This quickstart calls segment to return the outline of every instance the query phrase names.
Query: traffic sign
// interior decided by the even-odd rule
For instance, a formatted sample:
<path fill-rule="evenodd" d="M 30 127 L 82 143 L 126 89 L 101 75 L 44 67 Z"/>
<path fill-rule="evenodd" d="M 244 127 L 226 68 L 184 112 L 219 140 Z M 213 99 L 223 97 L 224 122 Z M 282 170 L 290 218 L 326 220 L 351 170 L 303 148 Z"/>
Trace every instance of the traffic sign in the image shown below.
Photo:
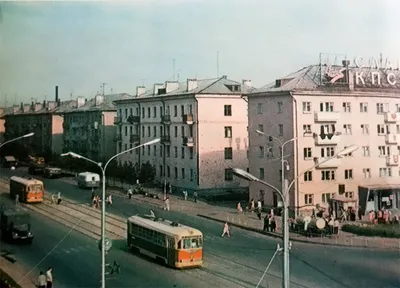
<path fill-rule="evenodd" d="M 105 243 L 105 250 L 107 253 L 110 249 L 111 251 L 112 245 L 112 240 L 108 238 L 106 238 L 104 239 Z M 102 243 L 101 238 L 98 243 L 98 247 L 101 252 L 102 249 Z"/>

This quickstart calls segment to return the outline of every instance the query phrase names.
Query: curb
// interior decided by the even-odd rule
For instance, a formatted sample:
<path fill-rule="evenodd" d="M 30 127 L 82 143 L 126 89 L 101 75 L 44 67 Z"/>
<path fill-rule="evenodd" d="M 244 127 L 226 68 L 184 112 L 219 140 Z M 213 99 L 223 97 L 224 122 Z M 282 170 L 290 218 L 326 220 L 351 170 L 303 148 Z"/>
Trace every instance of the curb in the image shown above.
<path fill-rule="evenodd" d="M 379 246 L 357 245 L 351 245 L 331 243 L 326 243 L 314 241 L 298 239 L 297 238 L 289 237 L 289 240 L 296 242 L 310 244 L 315 244 L 325 246 L 343 247 L 356 248 L 375 248 L 389 250 L 400 250 L 400 245 L 399 247 L 385 246 Z M 249 227 L 231 222 L 215 218 L 210 216 L 199 214 L 197 214 L 197 216 L 205 219 L 221 223 L 227 223 L 232 226 L 242 229 L 258 233 L 263 235 L 270 236 L 270 237 L 282 239 L 282 237 L 280 234 L 268 232 L 265 232 L 260 229 Z"/>

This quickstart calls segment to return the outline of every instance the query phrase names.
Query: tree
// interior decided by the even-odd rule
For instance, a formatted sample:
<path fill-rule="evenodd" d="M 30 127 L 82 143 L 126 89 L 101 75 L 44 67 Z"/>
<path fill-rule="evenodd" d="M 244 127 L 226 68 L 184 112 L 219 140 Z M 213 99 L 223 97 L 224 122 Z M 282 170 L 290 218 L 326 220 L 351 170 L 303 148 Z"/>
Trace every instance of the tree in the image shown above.
<path fill-rule="evenodd" d="M 151 183 L 154 179 L 156 175 L 156 171 L 155 167 L 150 164 L 150 162 L 145 162 L 147 163 L 142 164 L 139 174 L 139 179 L 140 183 Z"/>

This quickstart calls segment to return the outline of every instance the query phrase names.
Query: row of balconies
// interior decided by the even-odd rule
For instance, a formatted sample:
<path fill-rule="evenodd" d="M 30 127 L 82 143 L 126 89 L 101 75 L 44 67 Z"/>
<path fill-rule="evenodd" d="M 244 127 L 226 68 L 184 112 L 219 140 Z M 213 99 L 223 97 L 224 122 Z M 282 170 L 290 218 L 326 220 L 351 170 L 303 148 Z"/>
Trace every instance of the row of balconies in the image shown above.
<path fill-rule="evenodd" d="M 315 122 L 336 122 L 339 120 L 340 116 L 340 112 L 314 112 L 314 118 Z M 384 121 L 387 123 L 395 123 L 400 122 L 400 113 L 392 112 L 384 112 Z"/>
<path fill-rule="evenodd" d="M 193 147 L 194 143 L 194 138 L 192 137 L 182 137 L 183 139 L 183 144 L 184 146 Z M 171 136 L 169 135 L 164 135 L 160 137 L 161 139 L 161 143 L 166 145 L 170 145 L 171 143 Z M 140 135 L 136 134 L 131 134 L 129 138 L 130 143 L 139 143 L 140 141 Z M 119 142 L 122 141 L 122 135 L 120 134 L 116 134 L 115 137 L 115 142 Z"/>
<path fill-rule="evenodd" d="M 187 123 L 185 124 L 192 125 L 193 123 L 193 114 L 186 114 L 182 115 L 182 123 Z M 131 115 L 127 118 L 126 122 L 133 125 L 134 124 L 140 124 L 140 116 L 135 116 Z M 163 115 L 162 114 L 160 123 L 167 125 L 170 125 L 171 123 L 171 115 Z M 114 120 L 114 124 L 116 125 L 120 125 L 124 122 L 123 121 L 122 117 L 115 117 Z"/>
<path fill-rule="evenodd" d="M 337 145 L 339 144 L 341 139 L 341 135 L 339 134 L 331 134 L 325 135 L 324 139 L 323 140 L 321 136 L 316 133 L 313 134 L 315 140 L 315 144 L 318 145 Z M 388 134 L 386 135 L 385 136 L 385 143 L 388 144 L 400 145 L 400 135 L 396 134 Z"/>
<path fill-rule="evenodd" d="M 341 158 L 332 158 L 326 162 L 321 164 L 316 168 L 318 169 L 337 168 L 341 165 Z M 386 165 L 389 166 L 399 166 L 399 155 L 390 155 L 385 157 L 386 159 Z M 315 164 L 320 163 L 326 160 L 326 158 L 314 157 L 314 162 L 317 163 Z"/>

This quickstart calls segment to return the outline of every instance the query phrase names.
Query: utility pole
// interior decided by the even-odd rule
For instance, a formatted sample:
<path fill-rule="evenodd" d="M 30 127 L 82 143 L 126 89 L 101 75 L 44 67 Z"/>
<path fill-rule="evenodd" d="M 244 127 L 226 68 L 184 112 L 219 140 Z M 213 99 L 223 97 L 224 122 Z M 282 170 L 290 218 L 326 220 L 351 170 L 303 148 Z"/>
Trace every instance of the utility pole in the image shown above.
<path fill-rule="evenodd" d="M 173 81 L 175 81 L 175 59 L 173 59 Z"/>
<path fill-rule="evenodd" d="M 219 78 L 219 51 L 217 51 L 217 64 L 216 62 L 217 66 L 217 78 Z"/>
<path fill-rule="evenodd" d="M 102 88 L 102 94 L 104 97 L 105 93 L 105 86 L 108 84 L 106 83 L 103 82 L 103 84 L 102 82 L 100 87 Z"/>

